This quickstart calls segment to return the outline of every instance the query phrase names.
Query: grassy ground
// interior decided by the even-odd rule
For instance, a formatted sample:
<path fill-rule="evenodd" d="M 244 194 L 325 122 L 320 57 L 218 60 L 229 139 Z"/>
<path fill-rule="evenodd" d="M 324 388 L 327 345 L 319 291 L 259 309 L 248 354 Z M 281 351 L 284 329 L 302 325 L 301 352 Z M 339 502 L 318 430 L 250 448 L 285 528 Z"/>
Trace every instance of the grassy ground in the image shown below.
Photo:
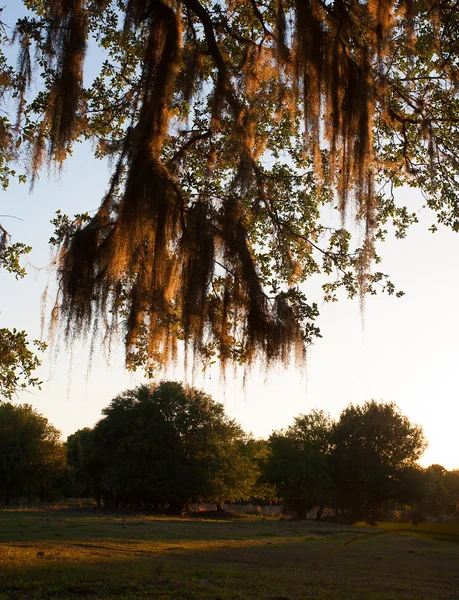
<path fill-rule="evenodd" d="M 413 525 L 409 523 L 400 523 L 389 522 L 385 523 L 379 523 L 377 527 L 388 532 L 405 535 L 410 535 L 427 539 L 431 539 L 456 543 L 459 543 L 459 523 L 421 523 L 417 525 Z"/>
<path fill-rule="evenodd" d="M 96 511 L 58 510 L 27 510 L 0 510 L 0 600 L 84 599 L 95 600 L 130 600 L 139 598 L 219 600 L 380 599 L 459 599 L 459 544 L 408 535 L 398 535 L 385 529 L 349 527 L 335 524 L 254 518 L 222 519 L 173 519 L 139 515 L 116 515 Z"/>

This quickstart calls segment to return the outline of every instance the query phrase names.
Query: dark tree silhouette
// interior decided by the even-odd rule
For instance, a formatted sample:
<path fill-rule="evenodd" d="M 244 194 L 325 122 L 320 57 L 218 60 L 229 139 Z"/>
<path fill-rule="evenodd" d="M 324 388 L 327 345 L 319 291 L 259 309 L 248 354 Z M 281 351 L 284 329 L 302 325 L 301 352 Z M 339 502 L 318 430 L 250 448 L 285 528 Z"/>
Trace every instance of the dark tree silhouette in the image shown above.
<path fill-rule="evenodd" d="M 335 482 L 338 496 L 338 502 L 342 508 L 349 510 L 354 520 L 363 519 L 376 520 L 379 511 L 388 500 L 397 500 L 408 503 L 419 498 L 419 468 L 417 463 L 427 446 L 421 427 L 410 422 L 394 403 L 379 403 L 373 400 L 361 406 L 350 405 L 342 412 L 336 425 L 331 439 L 333 448 L 331 458 L 332 476 Z"/>
<path fill-rule="evenodd" d="M 164 382 L 154 388 L 143 386 L 122 393 L 103 410 L 104 416 L 96 425 L 90 438 L 90 464 L 94 465 L 94 456 L 97 460 L 96 470 L 91 477 L 92 484 L 99 485 L 106 506 L 113 508 L 124 506 L 160 509 L 168 506 L 170 512 L 182 513 L 191 501 L 203 500 L 221 504 L 250 497 L 258 474 L 257 467 L 244 450 L 246 436 L 238 425 L 227 417 L 221 404 L 214 403 L 209 396 L 198 390 L 173 382 Z M 87 461 L 75 460 L 74 466 L 82 465 L 88 471 Z M 75 447 L 75 440 L 69 439 L 69 450 Z M 88 449 L 88 439 L 84 440 L 80 437 Z"/>
<path fill-rule="evenodd" d="M 46 418 L 27 404 L 17 406 L 8 402 L 0 403 L 0 496 L 7 505 L 14 498 L 27 497 L 30 502 L 38 496 L 41 501 L 52 499 L 53 489 L 58 482 L 62 483 L 65 473 L 65 449 L 60 437 L 60 432 L 48 422 Z"/>
<path fill-rule="evenodd" d="M 321 411 L 314 410 L 309 413 L 295 418 L 293 425 L 286 430 L 275 432 L 270 436 L 268 443 L 270 451 L 265 463 L 264 471 L 266 479 L 276 486 L 279 496 L 288 508 L 294 510 L 299 518 L 306 518 L 308 512 L 315 508 L 317 518 L 320 519 L 324 509 L 331 506 L 334 498 L 334 486 L 330 470 L 330 464 L 331 438 L 333 422 L 329 416 Z"/>

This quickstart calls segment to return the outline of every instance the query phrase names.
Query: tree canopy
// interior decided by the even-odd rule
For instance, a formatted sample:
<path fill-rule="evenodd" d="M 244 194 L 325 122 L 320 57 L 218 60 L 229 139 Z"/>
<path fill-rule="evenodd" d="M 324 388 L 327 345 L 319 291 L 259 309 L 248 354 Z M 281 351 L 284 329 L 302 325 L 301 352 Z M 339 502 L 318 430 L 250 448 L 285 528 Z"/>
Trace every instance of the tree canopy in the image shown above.
<path fill-rule="evenodd" d="M 65 474 L 65 453 L 64 446 L 60 438 L 60 432 L 42 415 L 27 404 L 16 406 L 8 402 L 0 403 L 0 493 L 8 505 L 12 497 L 26 496 L 30 502 L 37 494 L 42 499 L 48 499 L 54 484 Z"/>
<path fill-rule="evenodd" d="M 420 488 L 418 460 L 426 449 L 427 444 L 421 427 L 410 422 L 394 403 L 379 403 L 373 400 L 359 406 L 351 404 L 342 412 L 333 432 L 332 438 L 333 449 L 331 458 L 334 481 L 338 490 L 338 504 L 351 510 L 352 516 L 357 519 L 364 517 L 374 519 L 383 504 L 393 498 L 408 503 L 416 498 Z"/>
<path fill-rule="evenodd" d="M 3 64 L 2 88 L 13 90 L 18 102 L 17 125 L 2 120 L 1 141 L 6 150 L 22 146 L 29 152 L 32 181 L 45 160 L 63 163 L 77 140 L 91 140 L 97 157 L 110 159 L 114 166 L 107 192 L 95 214 L 78 215 L 74 220 L 58 214 L 54 242 L 59 248 L 59 294 L 54 311 L 69 337 L 81 332 L 125 329 L 128 366 L 146 365 L 148 370 L 176 358 L 178 339 L 200 360 L 249 361 L 258 356 L 270 361 L 304 355 L 306 345 L 320 333 L 315 323 L 319 308 L 306 298 L 302 284 L 317 272 L 325 276 L 324 296 L 334 301 L 338 287 L 352 295 L 370 293 L 381 282 L 391 294 L 395 289 L 381 272 L 371 272 L 376 241 L 385 237 L 387 221 L 393 222 L 400 237 L 417 217 L 395 201 L 393 189 L 404 184 L 421 187 L 439 222 L 459 230 L 457 187 L 458 42 L 459 10 L 453 0 L 221 0 L 23 0 L 30 12 L 15 25 L 20 60 L 15 71 Z M 104 57 L 92 82 L 85 81 L 86 57 L 91 55 L 89 40 L 100 48 Z M 343 223 L 347 213 L 363 225 L 362 243 L 355 245 Z M 341 227 L 324 219 L 322 206 L 336 206 L 344 220 Z M 28 91 L 34 70 L 39 74 L 40 92 L 33 98 Z"/>
<path fill-rule="evenodd" d="M 102 494 L 106 506 L 113 507 L 126 506 L 147 508 L 168 506 L 172 512 L 181 512 L 189 502 L 199 500 L 210 501 L 220 505 L 227 501 L 235 501 L 250 497 L 259 471 L 249 452 L 244 452 L 246 437 L 239 425 L 227 417 L 221 404 L 214 403 L 209 396 L 198 390 L 173 382 L 164 382 L 153 388 L 142 386 L 125 392 L 113 400 L 103 411 L 104 416 L 91 432 L 81 430 L 68 439 L 69 457 L 82 475 L 85 483 L 90 480 L 95 491 Z"/>
<path fill-rule="evenodd" d="M 420 508 L 421 516 L 427 515 L 431 517 L 439 519 L 458 518 L 459 514 L 459 470 L 447 471 L 442 465 L 434 464 L 425 469 L 424 483 L 426 490 L 423 500 L 420 504 Z"/>
<path fill-rule="evenodd" d="M 280 497 L 290 509 L 293 509 L 300 518 L 305 518 L 308 511 L 317 508 L 319 518 L 324 508 L 332 505 L 333 493 L 333 481 L 331 476 L 329 462 L 331 447 L 331 435 L 333 423 L 329 416 L 321 411 L 312 411 L 306 415 L 301 415 L 294 420 L 294 424 L 284 431 L 275 432 L 270 436 L 268 444 L 270 449 L 264 468 L 265 477 L 276 486 Z"/>
<path fill-rule="evenodd" d="M 103 464 L 103 459 L 98 449 L 96 437 L 93 429 L 86 427 L 75 432 L 67 438 L 66 449 L 66 453 L 67 463 L 71 469 L 71 481 L 76 496 L 84 496 L 95 497 L 99 507 L 101 504 L 101 479 Z"/>
<path fill-rule="evenodd" d="M 366 519 L 375 520 L 379 512 L 389 506 L 419 504 L 427 491 L 424 474 L 417 462 L 427 446 L 421 427 L 410 422 L 394 403 L 385 403 L 372 400 L 360 406 L 350 405 L 344 409 L 336 423 L 324 412 L 315 410 L 295 418 L 293 425 L 286 430 L 274 432 L 269 439 L 270 452 L 263 467 L 265 477 L 276 486 L 280 499 L 300 517 L 305 517 L 310 510 L 316 507 L 318 519 L 325 508 L 335 509 L 355 520 Z M 450 507 L 456 497 L 452 488 Z M 420 508 L 426 513 L 432 514 L 431 509 Z M 444 501 L 438 497 L 439 504 Z"/>

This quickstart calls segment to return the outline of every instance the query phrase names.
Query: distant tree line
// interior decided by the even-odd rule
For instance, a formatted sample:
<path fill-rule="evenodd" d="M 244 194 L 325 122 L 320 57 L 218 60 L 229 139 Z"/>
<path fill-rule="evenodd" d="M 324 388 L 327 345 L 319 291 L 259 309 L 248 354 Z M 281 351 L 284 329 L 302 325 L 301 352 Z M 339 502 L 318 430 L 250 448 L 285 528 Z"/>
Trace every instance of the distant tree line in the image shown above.
<path fill-rule="evenodd" d="M 41 415 L 27 405 L 0 404 L 0 492 L 6 505 L 14 499 L 47 501 L 66 496 L 95 498 L 98 505 L 110 509 L 134 509 L 181 514 L 194 502 L 208 502 L 221 509 L 226 502 L 279 503 L 301 519 L 313 515 L 320 519 L 325 512 L 343 520 L 377 520 L 397 511 L 416 520 L 428 518 L 459 518 L 459 471 L 448 471 L 438 464 L 423 469 L 417 462 L 427 445 L 421 427 L 411 423 L 393 403 L 366 402 L 363 406 L 349 405 L 336 421 L 319 409 L 297 417 L 288 429 L 273 432 L 267 440 L 257 440 L 246 434 L 238 424 L 226 415 L 223 407 L 203 392 L 174 382 L 165 382 L 155 387 L 141 386 L 118 395 L 103 411 L 103 416 L 93 428 L 84 428 L 69 436 L 65 444 L 61 441 L 59 432 Z"/>

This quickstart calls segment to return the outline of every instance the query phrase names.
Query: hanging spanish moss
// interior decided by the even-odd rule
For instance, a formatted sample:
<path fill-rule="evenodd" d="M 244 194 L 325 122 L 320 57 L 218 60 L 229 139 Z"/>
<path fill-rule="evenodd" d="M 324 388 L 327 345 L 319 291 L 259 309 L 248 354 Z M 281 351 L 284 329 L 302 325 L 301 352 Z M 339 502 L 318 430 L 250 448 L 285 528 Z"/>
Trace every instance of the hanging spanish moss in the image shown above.
<path fill-rule="evenodd" d="M 9 237 L 7 232 L 0 224 L 0 252 L 2 252 L 6 249 Z"/>
<path fill-rule="evenodd" d="M 46 99 L 31 148 L 32 171 L 36 173 L 45 158 L 63 161 L 73 141 L 83 135 L 96 141 L 99 151 L 115 159 L 116 165 L 110 187 L 96 214 L 60 235 L 58 317 L 68 337 L 99 328 L 111 331 L 124 327 L 128 365 L 164 366 L 177 358 L 177 344 L 181 339 L 196 359 L 247 362 L 259 357 L 287 362 L 293 354 L 303 358 L 306 346 L 318 332 L 313 324 L 317 312 L 297 286 L 318 270 L 313 255 L 327 229 L 319 225 L 318 198 L 336 203 L 344 220 L 350 209 L 365 231 L 362 248 L 353 255 L 357 288 L 363 294 L 367 290 L 380 209 L 376 181 L 385 168 L 409 170 L 407 151 L 389 159 L 383 169 L 378 150 L 391 135 L 408 140 L 407 127 L 414 129 L 433 157 L 438 146 L 412 90 L 403 92 L 400 75 L 391 77 L 391 62 L 399 51 L 399 64 L 409 65 L 409 53 L 398 50 L 401 39 L 414 45 L 416 17 L 445 24 L 448 18 L 431 3 L 385 0 L 352 1 L 288 0 L 223 2 L 213 7 L 203 0 L 127 0 L 121 4 L 103 0 L 45 0 L 33 35 L 22 25 L 20 69 L 25 87 L 30 81 L 29 46 L 33 38 L 50 65 Z M 83 90 L 83 69 L 88 36 L 97 34 L 110 54 L 93 89 Z M 330 264 L 340 270 L 344 255 L 350 258 L 347 236 L 339 230 L 331 236 L 330 249 L 323 251 L 326 270 Z M 103 95 L 104 81 L 111 81 L 110 100 Z M 374 140 L 377 121 L 384 137 Z M 279 163 L 270 170 L 265 164 L 274 157 Z M 280 149 L 290 156 L 283 164 Z M 23 89 L 19 109 L 24 111 Z M 118 25 L 120 10 L 124 20 Z"/>
<path fill-rule="evenodd" d="M 86 50 L 88 30 L 88 18 L 85 0 L 52 0 L 49 4 L 49 18 L 50 24 L 48 40 L 49 53 L 56 57 L 56 66 L 54 83 L 50 91 L 47 110 L 49 125 L 50 155 L 62 160 L 65 156 L 69 145 L 75 138 L 78 131 L 78 112 L 83 80 L 83 66 Z"/>

